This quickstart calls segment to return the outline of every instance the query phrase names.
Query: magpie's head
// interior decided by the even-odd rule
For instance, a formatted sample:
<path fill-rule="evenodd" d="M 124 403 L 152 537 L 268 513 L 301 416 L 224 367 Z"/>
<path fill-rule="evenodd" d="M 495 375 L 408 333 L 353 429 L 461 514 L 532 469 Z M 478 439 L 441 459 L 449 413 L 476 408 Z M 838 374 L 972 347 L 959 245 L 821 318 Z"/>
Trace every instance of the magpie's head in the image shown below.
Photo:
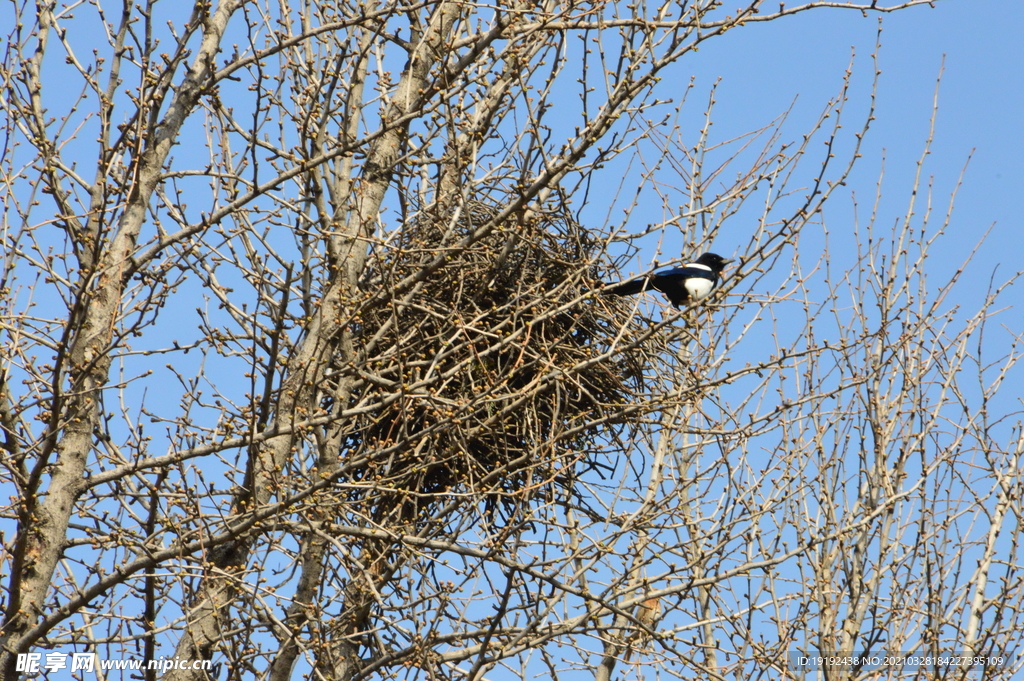
<path fill-rule="evenodd" d="M 706 266 L 719 275 L 724 270 L 726 265 L 733 261 L 711 252 L 702 255 L 695 261 L 698 263 Z"/>

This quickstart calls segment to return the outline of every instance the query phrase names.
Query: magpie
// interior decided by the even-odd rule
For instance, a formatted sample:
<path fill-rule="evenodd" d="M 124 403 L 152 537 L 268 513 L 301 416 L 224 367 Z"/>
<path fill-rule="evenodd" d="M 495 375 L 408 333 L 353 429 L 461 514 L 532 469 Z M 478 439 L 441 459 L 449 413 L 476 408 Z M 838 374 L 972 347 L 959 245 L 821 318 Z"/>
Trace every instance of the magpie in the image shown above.
<path fill-rule="evenodd" d="M 685 265 L 654 273 L 645 277 L 608 285 L 601 291 L 605 295 L 631 295 L 652 289 L 662 292 L 677 309 L 691 302 L 698 301 L 708 296 L 717 286 L 723 270 L 733 260 L 724 258 L 714 253 L 705 253 L 694 262 Z"/>

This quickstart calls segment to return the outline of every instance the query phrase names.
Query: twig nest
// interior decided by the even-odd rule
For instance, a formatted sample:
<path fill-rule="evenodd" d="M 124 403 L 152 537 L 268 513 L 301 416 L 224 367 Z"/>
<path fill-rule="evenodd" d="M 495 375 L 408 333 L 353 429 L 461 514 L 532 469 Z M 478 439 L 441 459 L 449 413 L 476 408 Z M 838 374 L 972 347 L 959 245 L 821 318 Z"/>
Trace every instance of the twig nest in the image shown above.
<path fill-rule="evenodd" d="M 352 396 L 352 404 L 378 405 L 358 419 L 346 445 L 354 450 L 374 450 L 371 476 L 401 495 L 405 521 L 455 494 L 479 494 L 488 508 L 508 511 L 552 484 L 568 484 L 578 463 L 602 464 L 618 439 L 610 431 L 609 408 L 632 401 L 640 387 L 640 349 L 608 354 L 614 341 L 620 346 L 640 329 L 619 302 L 591 293 L 597 277 L 599 246 L 563 209 L 526 220 L 514 217 L 495 223 L 498 207 L 475 201 L 453 208 L 423 211 L 373 254 L 370 293 L 390 292 L 363 312 L 358 338 L 364 358 L 359 391 Z"/>

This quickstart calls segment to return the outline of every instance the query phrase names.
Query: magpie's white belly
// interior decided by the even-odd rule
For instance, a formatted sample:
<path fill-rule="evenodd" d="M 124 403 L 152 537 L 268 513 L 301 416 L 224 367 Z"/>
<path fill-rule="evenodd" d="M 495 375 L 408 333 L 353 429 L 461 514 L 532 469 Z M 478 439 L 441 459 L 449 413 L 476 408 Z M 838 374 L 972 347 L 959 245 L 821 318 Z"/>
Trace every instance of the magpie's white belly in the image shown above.
<path fill-rule="evenodd" d="M 710 294 L 714 287 L 714 282 L 710 280 L 702 278 L 691 278 L 686 280 L 684 285 L 692 300 L 701 300 Z"/>

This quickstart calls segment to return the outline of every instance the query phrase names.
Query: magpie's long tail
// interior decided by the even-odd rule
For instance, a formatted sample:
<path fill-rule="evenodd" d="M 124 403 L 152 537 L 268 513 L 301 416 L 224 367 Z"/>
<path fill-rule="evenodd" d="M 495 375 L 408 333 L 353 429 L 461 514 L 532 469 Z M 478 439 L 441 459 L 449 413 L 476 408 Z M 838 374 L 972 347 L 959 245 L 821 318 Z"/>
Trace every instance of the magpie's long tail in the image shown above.
<path fill-rule="evenodd" d="M 620 296 L 636 294 L 651 289 L 651 280 L 648 278 L 642 278 L 609 285 L 602 290 L 602 294 Z"/>

